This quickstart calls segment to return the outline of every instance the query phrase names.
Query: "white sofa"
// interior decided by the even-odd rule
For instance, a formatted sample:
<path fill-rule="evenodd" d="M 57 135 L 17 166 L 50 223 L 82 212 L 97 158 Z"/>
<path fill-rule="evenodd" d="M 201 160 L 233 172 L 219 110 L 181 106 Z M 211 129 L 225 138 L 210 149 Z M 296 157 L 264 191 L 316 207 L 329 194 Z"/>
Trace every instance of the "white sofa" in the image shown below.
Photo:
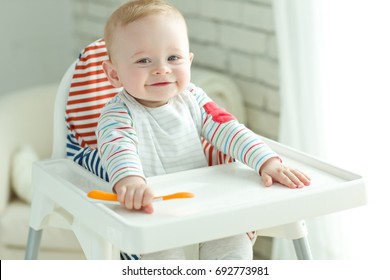
<path fill-rule="evenodd" d="M 31 169 L 31 162 L 37 159 L 50 158 L 52 143 L 52 127 L 54 100 L 58 85 L 53 84 L 34 87 L 4 94 L 0 94 L 0 127 L 2 131 L 0 141 L 0 259 L 23 259 L 27 239 L 29 215 Z M 39 259 L 85 259 L 84 255 L 73 233 L 67 230 L 48 228 L 43 234 Z"/>

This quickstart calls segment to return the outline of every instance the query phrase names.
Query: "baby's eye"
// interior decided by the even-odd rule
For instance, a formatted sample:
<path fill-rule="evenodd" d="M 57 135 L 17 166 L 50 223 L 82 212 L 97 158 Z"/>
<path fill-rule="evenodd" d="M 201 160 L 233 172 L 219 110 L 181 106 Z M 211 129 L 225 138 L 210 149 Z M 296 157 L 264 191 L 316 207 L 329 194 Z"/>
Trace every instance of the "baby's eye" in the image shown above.
<path fill-rule="evenodd" d="M 139 64 L 146 64 L 151 62 L 152 61 L 148 58 L 144 58 L 137 60 L 136 63 Z"/>
<path fill-rule="evenodd" d="M 169 61 L 176 61 L 180 59 L 180 57 L 176 55 L 173 55 L 169 57 L 168 60 Z"/>

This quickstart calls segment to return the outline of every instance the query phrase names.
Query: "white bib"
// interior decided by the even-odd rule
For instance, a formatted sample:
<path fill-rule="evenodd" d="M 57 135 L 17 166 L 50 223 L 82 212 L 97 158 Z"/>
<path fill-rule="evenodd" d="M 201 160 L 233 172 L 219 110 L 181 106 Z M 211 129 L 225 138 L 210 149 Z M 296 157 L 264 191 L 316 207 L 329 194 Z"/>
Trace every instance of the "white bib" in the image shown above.
<path fill-rule="evenodd" d="M 137 146 L 138 152 L 143 168 L 144 173 L 146 177 L 177 172 L 207 166 L 207 162 L 202 148 L 200 132 L 201 126 L 201 114 L 199 106 L 193 96 L 187 90 L 177 96 L 171 98 L 167 104 L 156 108 L 148 108 L 141 105 L 132 97 L 123 91 L 118 95 L 125 103 L 129 110 L 134 123 L 134 128 L 137 134 L 138 142 Z"/>

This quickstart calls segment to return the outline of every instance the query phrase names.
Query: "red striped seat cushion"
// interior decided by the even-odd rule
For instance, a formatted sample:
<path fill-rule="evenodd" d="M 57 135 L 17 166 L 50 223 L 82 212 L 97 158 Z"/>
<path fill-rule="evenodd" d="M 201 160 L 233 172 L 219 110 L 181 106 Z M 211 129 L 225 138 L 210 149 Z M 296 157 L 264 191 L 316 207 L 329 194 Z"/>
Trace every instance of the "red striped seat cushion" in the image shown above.
<path fill-rule="evenodd" d="M 115 88 L 111 85 L 104 72 L 102 66 L 102 62 L 108 59 L 106 47 L 104 40 L 100 39 L 87 46 L 81 53 L 79 58 L 76 64 L 69 92 L 66 108 L 66 121 L 71 131 L 82 148 L 89 146 L 96 147 L 97 142 L 95 134 L 98 119 L 100 115 L 101 108 L 114 96 L 122 89 Z"/>

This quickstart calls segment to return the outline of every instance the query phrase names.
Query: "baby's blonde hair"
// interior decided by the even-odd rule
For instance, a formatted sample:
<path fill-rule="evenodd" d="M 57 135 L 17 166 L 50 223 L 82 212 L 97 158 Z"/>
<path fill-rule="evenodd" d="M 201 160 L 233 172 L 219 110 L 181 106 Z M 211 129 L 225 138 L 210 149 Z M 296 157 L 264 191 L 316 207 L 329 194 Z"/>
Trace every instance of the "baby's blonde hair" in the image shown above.
<path fill-rule="evenodd" d="M 123 4 L 116 10 L 112 14 L 109 18 L 106 24 L 104 32 L 104 39 L 106 43 L 107 51 L 110 58 L 110 51 L 113 45 L 115 34 L 116 29 L 119 27 L 123 27 L 130 23 L 147 16 L 156 14 L 165 13 L 172 13 L 178 15 L 184 19 L 181 13 L 173 6 L 169 4 L 163 0 L 132 0 Z"/>

